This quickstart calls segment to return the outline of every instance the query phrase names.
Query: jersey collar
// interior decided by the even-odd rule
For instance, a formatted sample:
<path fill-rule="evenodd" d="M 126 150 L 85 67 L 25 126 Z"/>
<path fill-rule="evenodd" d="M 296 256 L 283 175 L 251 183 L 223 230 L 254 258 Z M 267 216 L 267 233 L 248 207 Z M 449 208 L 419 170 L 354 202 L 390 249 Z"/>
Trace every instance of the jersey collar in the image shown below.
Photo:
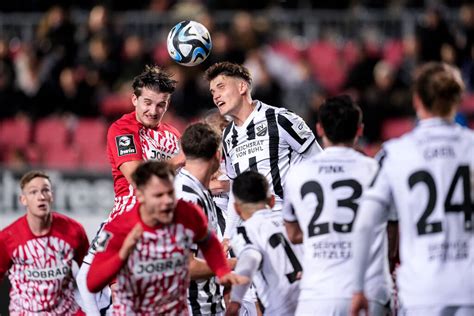
<path fill-rule="evenodd" d="M 453 121 L 437 117 L 435 118 L 430 118 L 421 120 L 418 122 L 418 126 L 421 127 L 425 127 L 442 126 L 446 126 L 453 125 L 456 123 Z"/>

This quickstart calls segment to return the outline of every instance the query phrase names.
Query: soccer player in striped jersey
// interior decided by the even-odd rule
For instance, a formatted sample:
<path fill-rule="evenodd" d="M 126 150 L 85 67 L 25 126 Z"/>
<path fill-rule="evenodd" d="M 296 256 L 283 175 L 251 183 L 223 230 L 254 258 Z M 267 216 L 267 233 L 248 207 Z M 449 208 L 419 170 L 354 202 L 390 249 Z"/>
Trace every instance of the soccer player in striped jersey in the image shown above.
<path fill-rule="evenodd" d="M 224 131 L 223 140 L 224 157 L 226 161 L 226 171 L 231 180 L 246 170 L 257 171 L 265 176 L 270 184 L 271 190 L 276 197 L 275 210 L 281 210 L 283 198 L 283 189 L 288 171 L 292 166 L 321 151 L 320 147 L 317 143 L 314 135 L 302 118 L 283 108 L 274 107 L 257 100 L 252 100 L 251 93 L 252 78 L 248 70 L 243 66 L 227 62 L 221 62 L 213 65 L 206 70 L 205 77 L 209 82 L 211 94 L 214 102 L 221 114 L 230 116 L 233 120 Z M 229 221 L 224 237 L 229 237 L 234 233 L 240 219 L 233 209 L 232 197 L 229 202 Z"/>
<path fill-rule="evenodd" d="M 461 99 L 464 86 L 458 69 L 446 64 L 433 62 L 422 65 L 415 73 L 413 104 L 420 121 L 414 130 L 397 139 L 386 142 L 379 156 L 381 168 L 364 197 L 355 226 L 357 238 L 354 242 L 358 276 L 353 301 L 352 315 L 359 315 L 359 311 L 366 308 L 366 297 L 368 291 L 361 280 L 370 273 L 366 261 L 368 249 L 366 245 L 372 243 L 375 229 L 386 221 L 389 206 L 395 206 L 398 215 L 400 234 L 400 265 L 397 271 L 397 279 L 402 315 L 474 315 L 474 230 L 473 226 L 474 170 L 474 132 L 455 123 L 454 117 Z"/>
<path fill-rule="evenodd" d="M 222 234 L 225 228 L 225 218 L 220 209 L 215 205 L 209 188 L 209 184 L 212 176 L 220 168 L 221 154 L 221 136 L 206 123 L 196 123 L 187 127 L 182 136 L 181 140 L 182 148 L 186 158 L 186 163 L 176 177 L 175 186 L 177 198 L 190 202 L 199 206 L 205 214 L 208 220 L 210 230 L 222 241 Z M 188 302 L 191 315 L 223 315 L 225 308 L 223 297 L 223 289 L 218 283 L 212 271 L 203 259 L 203 254 L 198 251 L 197 245 L 193 245 L 194 254 L 191 259 L 189 268 L 191 279 L 188 295 Z M 236 259 L 228 259 L 232 268 L 235 264 Z"/>
<path fill-rule="evenodd" d="M 319 109 L 319 122 L 317 126 L 318 134 L 322 137 L 325 150 L 311 159 L 302 163 L 291 170 L 286 183 L 285 204 L 283 211 L 289 238 L 294 243 L 302 242 L 304 246 L 303 274 L 300 286 L 301 290 L 296 315 L 330 315 L 337 316 L 348 315 L 355 281 L 353 265 L 354 256 L 353 235 L 352 229 L 354 220 L 360 215 L 359 204 L 363 192 L 368 186 L 378 169 L 377 162 L 352 148 L 362 133 L 362 114 L 360 108 L 347 95 L 326 99 Z M 390 298 L 391 279 L 389 271 L 386 227 L 386 223 L 382 223 L 375 227 L 375 232 L 370 242 L 365 245 L 369 250 L 369 272 L 364 280 L 370 302 L 370 315 L 387 315 Z"/>
<path fill-rule="evenodd" d="M 265 315 L 294 315 L 297 304 L 302 267 L 300 262 L 303 252 L 302 246 L 290 244 L 285 230 L 282 212 L 270 209 L 274 204 L 274 196 L 269 192 L 268 183 L 264 176 L 254 171 L 247 171 L 236 177 L 232 188 L 235 199 L 235 209 L 244 221 L 243 225 L 237 228 L 238 233 L 233 236 L 231 245 L 238 255 L 238 260 L 235 273 L 246 276 L 253 280 Z M 238 312 L 243 297 L 250 284 L 233 286 L 231 294 L 231 302 L 227 312 L 227 316 L 237 316 Z"/>

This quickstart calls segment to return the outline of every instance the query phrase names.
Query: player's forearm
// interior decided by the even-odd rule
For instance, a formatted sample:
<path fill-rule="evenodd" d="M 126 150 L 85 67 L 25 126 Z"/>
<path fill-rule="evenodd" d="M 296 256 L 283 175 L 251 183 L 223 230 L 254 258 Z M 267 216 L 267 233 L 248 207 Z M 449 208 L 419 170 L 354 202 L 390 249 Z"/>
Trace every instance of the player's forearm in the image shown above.
<path fill-rule="evenodd" d="M 235 268 L 235 273 L 240 275 L 245 276 L 252 280 L 260 265 L 262 259 L 262 255 L 257 251 L 253 249 L 245 249 L 240 255 L 237 264 Z M 230 301 L 241 303 L 244 296 L 251 284 L 250 282 L 242 285 L 233 285 L 230 297 Z"/>
<path fill-rule="evenodd" d="M 217 238 L 214 233 L 210 233 L 209 238 L 205 241 L 199 244 L 201 250 L 208 265 L 215 275 L 219 277 L 231 272 L 230 268 L 227 263 L 227 260 L 223 251 L 222 245 Z"/>
<path fill-rule="evenodd" d="M 190 276 L 191 280 L 203 279 L 207 279 L 214 276 L 214 273 L 204 259 L 197 258 L 193 256 L 190 261 L 189 268 Z M 231 259 L 227 259 L 227 265 L 232 269 L 235 265 L 236 259 L 234 258 L 229 258 Z"/>
<path fill-rule="evenodd" d="M 301 229 L 299 226 L 298 222 L 289 222 L 285 221 L 285 226 L 288 236 L 289 240 L 294 244 L 301 244 L 303 241 L 303 234 Z"/>
<path fill-rule="evenodd" d="M 104 288 L 113 281 L 116 276 L 124 264 L 126 262 L 120 258 L 118 254 L 114 254 L 114 255 L 104 259 L 96 257 L 92 263 L 87 275 L 87 287 L 89 291 L 94 293 L 98 292 Z"/>

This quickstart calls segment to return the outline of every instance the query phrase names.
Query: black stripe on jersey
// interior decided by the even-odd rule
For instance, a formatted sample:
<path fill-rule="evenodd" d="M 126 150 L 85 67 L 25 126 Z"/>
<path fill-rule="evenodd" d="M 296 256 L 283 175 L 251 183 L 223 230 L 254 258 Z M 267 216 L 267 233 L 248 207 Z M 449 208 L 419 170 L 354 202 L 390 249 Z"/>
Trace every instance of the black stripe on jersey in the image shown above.
<path fill-rule="evenodd" d="M 250 158 L 249 159 L 249 168 L 251 171 L 258 172 L 258 169 L 256 157 L 252 157 Z"/>
<path fill-rule="evenodd" d="M 235 148 L 237 146 L 238 142 L 238 135 L 237 131 L 233 126 L 232 129 L 232 138 L 231 136 L 232 142 L 232 148 Z"/>
<path fill-rule="evenodd" d="M 205 282 L 205 283 L 203 290 L 206 294 L 208 296 L 207 303 L 211 303 L 210 310 L 211 314 L 216 314 L 217 312 L 217 304 L 212 302 L 213 295 L 210 289 L 210 283 L 212 279 L 210 279 Z M 193 312 L 194 316 L 195 315 L 197 314 Z"/>
<path fill-rule="evenodd" d="M 283 190 L 281 182 L 281 178 L 279 170 L 278 162 L 279 146 L 279 133 L 275 115 L 275 110 L 270 108 L 266 110 L 265 114 L 268 124 L 269 145 L 270 167 L 271 171 L 273 188 L 276 195 L 283 199 Z"/>
<path fill-rule="evenodd" d="M 199 290 L 196 281 L 191 280 L 190 282 L 188 298 L 190 303 L 193 314 L 196 312 L 200 313 L 200 306 L 198 302 L 198 296 Z"/>
<path fill-rule="evenodd" d="M 183 192 L 189 193 L 194 195 L 197 196 L 197 204 L 203 209 L 207 216 L 207 210 L 205 206 L 205 204 L 200 195 L 192 188 L 186 185 L 183 185 L 182 188 Z"/>
<path fill-rule="evenodd" d="M 235 163 L 237 164 L 234 164 L 234 168 L 236 175 L 240 175 L 241 174 L 240 170 L 239 163 Z"/>
<path fill-rule="evenodd" d="M 218 224 L 221 231 L 222 232 L 224 232 L 226 227 L 225 218 L 222 209 L 220 208 L 216 205 L 216 211 L 218 220 Z"/>
<path fill-rule="evenodd" d="M 369 186 L 370 187 L 372 187 L 375 183 L 379 175 L 384 161 L 387 155 L 385 151 L 385 150 L 382 149 L 377 155 L 376 159 L 378 160 L 379 167 L 374 177 Z"/>
<path fill-rule="evenodd" d="M 278 122 L 281 127 L 294 139 L 301 145 L 303 145 L 306 141 L 307 140 L 306 138 L 302 138 L 296 133 L 292 127 L 293 124 L 285 117 L 282 115 L 278 115 Z"/>
<path fill-rule="evenodd" d="M 253 120 L 252 120 L 247 127 L 247 139 L 250 140 L 255 139 L 255 125 Z"/>
<path fill-rule="evenodd" d="M 230 131 L 232 127 L 233 123 L 231 123 L 227 125 L 227 126 L 224 130 L 222 138 L 223 145 L 223 149 L 224 153 L 227 153 L 228 151 L 226 140 L 226 138 Z"/>

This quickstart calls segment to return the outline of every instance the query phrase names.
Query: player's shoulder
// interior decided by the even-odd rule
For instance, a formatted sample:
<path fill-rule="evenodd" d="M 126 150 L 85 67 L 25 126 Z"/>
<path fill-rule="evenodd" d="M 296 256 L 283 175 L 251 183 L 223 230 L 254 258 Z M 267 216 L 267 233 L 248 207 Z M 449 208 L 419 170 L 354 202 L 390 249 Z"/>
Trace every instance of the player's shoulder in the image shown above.
<path fill-rule="evenodd" d="M 118 119 L 110 125 L 109 129 L 109 133 L 131 132 L 137 130 L 137 125 L 138 127 L 137 121 L 135 116 L 135 112 L 131 112 L 131 113 L 124 114 L 121 118 Z"/>
<path fill-rule="evenodd" d="M 175 209 L 175 216 L 176 222 L 187 223 L 191 222 L 195 220 L 204 216 L 204 212 L 195 204 L 191 202 L 183 200 L 184 199 L 179 199 L 177 202 Z"/>
<path fill-rule="evenodd" d="M 105 230 L 116 233 L 126 233 L 130 231 L 135 225 L 139 220 L 138 210 L 140 204 L 136 203 L 134 207 L 129 211 L 121 213 L 105 224 L 104 229 Z"/>
<path fill-rule="evenodd" d="M 67 232 L 76 231 L 84 231 L 83 225 L 76 220 L 63 214 L 54 211 L 53 213 L 52 211 L 52 218 L 54 227 L 57 227 Z"/>
<path fill-rule="evenodd" d="M 25 235 L 23 233 L 26 226 L 26 215 L 24 215 L 19 218 L 7 226 L 2 230 L 0 232 L 0 239 L 4 239 L 15 238 L 19 236 Z"/>

